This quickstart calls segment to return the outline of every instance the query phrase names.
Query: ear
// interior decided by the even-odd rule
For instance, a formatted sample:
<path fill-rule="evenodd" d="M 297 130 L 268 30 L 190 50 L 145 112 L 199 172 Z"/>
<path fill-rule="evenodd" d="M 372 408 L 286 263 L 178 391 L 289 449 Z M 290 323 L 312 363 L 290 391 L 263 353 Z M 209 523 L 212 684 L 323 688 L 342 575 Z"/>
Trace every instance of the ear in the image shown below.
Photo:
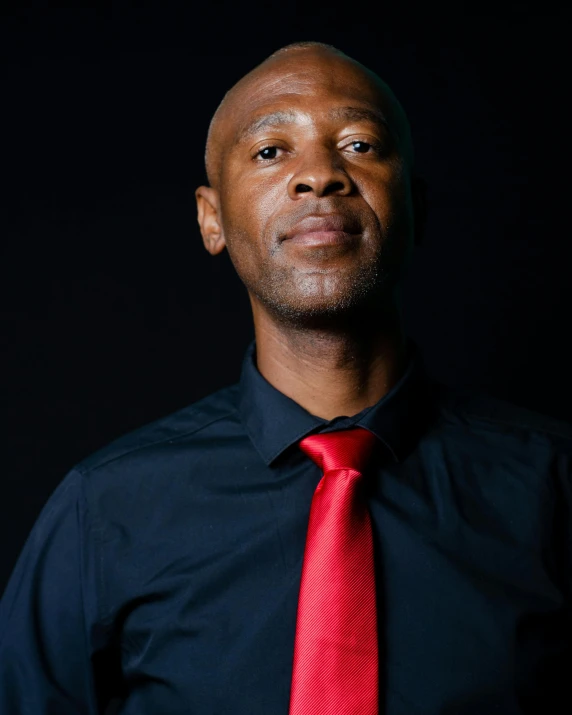
<path fill-rule="evenodd" d="M 415 245 L 421 245 L 425 230 L 428 212 L 427 189 L 427 183 L 420 175 L 413 174 L 411 178 L 411 188 L 414 218 L 414 239 Z"/>
<path fill-rule="evenodd" d="M 224 235 L 220 219 L 220 207 L 218 191 L 211 187 L 201 186 L 196 189 L 195 194 L 197 206 L 197 217 L 204 245 L 208 252 L 212 255 L 217 255 L 224 249 L 225 245 Z"/>

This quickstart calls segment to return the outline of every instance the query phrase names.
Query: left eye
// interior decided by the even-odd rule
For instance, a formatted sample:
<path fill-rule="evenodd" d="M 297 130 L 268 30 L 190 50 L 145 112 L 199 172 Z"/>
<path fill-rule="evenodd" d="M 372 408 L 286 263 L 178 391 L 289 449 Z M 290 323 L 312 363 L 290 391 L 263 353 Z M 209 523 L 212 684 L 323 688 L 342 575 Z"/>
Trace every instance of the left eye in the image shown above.
<path fill-rule="evenodd" d="M 350 146 L 357 152 L 360 153 L 367 153 L 373 146 L 367 142 L 361 141 L 353 141 Z"/>

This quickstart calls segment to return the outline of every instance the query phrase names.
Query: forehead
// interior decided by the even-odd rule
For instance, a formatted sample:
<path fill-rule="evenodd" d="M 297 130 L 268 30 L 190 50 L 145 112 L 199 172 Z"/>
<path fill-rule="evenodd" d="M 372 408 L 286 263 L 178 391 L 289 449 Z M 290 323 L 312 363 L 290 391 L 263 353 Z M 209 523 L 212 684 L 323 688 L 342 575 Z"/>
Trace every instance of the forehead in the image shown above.
<path fill-rule="evenodd" d="M 392 123 L 392 111 L 390 97 L 380 82 L 358 65 L 342 57 L 323 55 L 306 56 L 286 58 L 259 68 L 234 88 L 227 114 L 229 133 L 234 140 L 252 120 L 278 110 L 303 113 L 307 116 L 317 112 L 327 112 L 337 106 L 371 107 L 387 118 L 388 123 Z"/>

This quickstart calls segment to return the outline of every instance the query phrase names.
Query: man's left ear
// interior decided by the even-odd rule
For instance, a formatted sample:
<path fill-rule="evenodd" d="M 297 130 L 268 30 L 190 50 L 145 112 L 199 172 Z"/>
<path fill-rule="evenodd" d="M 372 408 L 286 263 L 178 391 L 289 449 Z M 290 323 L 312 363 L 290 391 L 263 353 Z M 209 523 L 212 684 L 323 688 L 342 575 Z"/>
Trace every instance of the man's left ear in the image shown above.
<path fill-rule="evenodd" d="M 427 193 L 427 183 L 422 177 L 416 174 L 412 174 L 411 181 L 411 189 L 414 217 L 414 239 L 415 245 L 421 245 L 425 230 L 427 219 L 428 210 Z"/>

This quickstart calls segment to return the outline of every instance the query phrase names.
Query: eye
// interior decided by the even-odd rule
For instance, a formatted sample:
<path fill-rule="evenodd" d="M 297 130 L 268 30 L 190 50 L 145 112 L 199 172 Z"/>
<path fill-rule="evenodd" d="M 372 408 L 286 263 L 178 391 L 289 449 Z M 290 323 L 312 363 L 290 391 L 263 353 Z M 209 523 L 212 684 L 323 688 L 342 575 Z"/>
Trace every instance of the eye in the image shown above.
<path fill-rule="evenodd" d="M 276 146 L 267 146 L 259 150 L 255 155 L 254 159 L 271 160 L 277 158 L 278 154 L 281 149 Z"/>
<path fill-rule="evenodd" d="M 349 145 L 358 153 L 366 153 L 373 148 L 372 144 L 364 141 L 354 141 Z"/>
<path fill-rule="evenodd" d="M 359 154 L 373 158 L 374 157 L 380 157 L 384 155 L 385 151 L 383 143 L 373 136 L 364 137 L 364 139 L 347 137 L 340 144 L 339 148 L 343 151 L 352 154 L 352 155 Z"/>

